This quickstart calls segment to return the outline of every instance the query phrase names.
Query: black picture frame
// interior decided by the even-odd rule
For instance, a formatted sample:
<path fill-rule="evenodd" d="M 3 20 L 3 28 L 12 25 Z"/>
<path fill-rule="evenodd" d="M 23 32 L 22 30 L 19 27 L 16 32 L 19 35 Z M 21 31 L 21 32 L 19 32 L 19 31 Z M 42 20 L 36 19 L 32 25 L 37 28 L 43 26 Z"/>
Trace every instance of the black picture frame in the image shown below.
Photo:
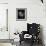
<path fill-rule="evenodd" d="M 27 8 L 16 8 L 16 20 L 19 21 L 26 21 L 27 19 Z"/>

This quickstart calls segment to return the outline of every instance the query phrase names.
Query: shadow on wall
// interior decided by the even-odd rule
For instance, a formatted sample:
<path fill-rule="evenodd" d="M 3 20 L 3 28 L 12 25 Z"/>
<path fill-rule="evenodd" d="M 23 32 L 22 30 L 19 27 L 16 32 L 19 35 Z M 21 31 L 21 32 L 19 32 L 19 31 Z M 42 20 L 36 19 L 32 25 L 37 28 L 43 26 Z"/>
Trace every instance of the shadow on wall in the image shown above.
<path fill-rule="evenodd" d="M 45 46 L 44 43 L 43 31 L 43 27 L 44 26 L 40 25 L 40 38 L 42 41 L 42 45 Z"/>

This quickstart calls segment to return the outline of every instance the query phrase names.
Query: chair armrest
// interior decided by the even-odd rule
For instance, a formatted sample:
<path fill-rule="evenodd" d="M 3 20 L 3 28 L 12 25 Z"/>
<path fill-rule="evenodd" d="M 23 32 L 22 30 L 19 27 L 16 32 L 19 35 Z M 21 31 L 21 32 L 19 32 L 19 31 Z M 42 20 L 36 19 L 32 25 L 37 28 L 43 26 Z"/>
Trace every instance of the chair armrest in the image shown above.
<path fill-rule="evenodd" d="M 27 34 L 27 31 L 22 31 L 20 35 L 19 33 L 20 41 L 23 41 L 24 39 L 24 35 Z"/>
<path fill-rule="evenodd" d="M 27 31 L 22 31 L 23 36 L 24 35 L 28 33 Z"/>
<path fill-rule="evenodd" d="M 24 39 L 24 35 L 20 34 L 19 33 L 20 41 L 23 41 Z"/>

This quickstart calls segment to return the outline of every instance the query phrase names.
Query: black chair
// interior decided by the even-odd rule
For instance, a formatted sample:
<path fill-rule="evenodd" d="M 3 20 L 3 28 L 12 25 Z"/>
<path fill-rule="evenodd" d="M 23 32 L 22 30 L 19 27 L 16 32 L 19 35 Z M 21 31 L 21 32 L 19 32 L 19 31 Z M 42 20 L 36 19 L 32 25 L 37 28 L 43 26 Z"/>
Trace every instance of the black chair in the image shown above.
<path fill-rule="evenodd" d="M 24 42 L 24 35 L 27 34 L 32 35 L 32 38 L 28 41 L 31 41 L 32 46 L 34 42 L 38 42 L 39 44 L 39 38 L 40 28 L 40 24 L 33 23 L 31 24 L 27 23 L 27 31 L 22 31 L 22 34 L 18 35 L 20 36 L 20 45 L 23 40 Z"/>
<path fill-rule="evenodd" d="M 34 38 L 33 41 L 37 41 L 39 44 L 39 38 L 40 28 L 40 24 L 33 23 L 31 24 L 27 24 L 27 29 L 29 34 L 33 36 L 31 37 Z"/>

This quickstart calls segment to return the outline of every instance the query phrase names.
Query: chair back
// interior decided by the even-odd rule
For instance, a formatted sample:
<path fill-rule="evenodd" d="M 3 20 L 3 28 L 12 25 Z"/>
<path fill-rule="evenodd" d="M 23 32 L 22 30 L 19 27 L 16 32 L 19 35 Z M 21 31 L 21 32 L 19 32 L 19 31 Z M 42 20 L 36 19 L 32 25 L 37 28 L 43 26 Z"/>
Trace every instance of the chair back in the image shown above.
<path fill-rule="evenodd" d="M 33 23 L 31 24 L 27 23 L 27 27 L 28 33 L 32 35 L 32 34 L 37 35 L 38 33 L 39 31 L 40 33 L 40 24 Z"/>

